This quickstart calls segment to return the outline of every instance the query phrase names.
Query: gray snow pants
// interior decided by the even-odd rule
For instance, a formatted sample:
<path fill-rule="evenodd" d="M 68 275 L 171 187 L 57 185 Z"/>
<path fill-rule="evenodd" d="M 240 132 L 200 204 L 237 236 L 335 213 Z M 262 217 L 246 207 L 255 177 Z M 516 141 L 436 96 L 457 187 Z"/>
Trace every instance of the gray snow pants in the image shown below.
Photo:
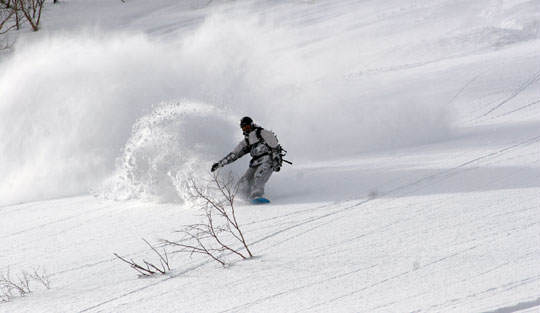
<path fill-rule="evenodd" d="M 272 163 L 269 161 L 253 167 L 250 167 L 240 179 L 239 182 L 239 189 L 240 195 L 248 199 L 252 199 L 264 196 L 264 190 L 266 182 L 268 181 L 273 172 Z"/>

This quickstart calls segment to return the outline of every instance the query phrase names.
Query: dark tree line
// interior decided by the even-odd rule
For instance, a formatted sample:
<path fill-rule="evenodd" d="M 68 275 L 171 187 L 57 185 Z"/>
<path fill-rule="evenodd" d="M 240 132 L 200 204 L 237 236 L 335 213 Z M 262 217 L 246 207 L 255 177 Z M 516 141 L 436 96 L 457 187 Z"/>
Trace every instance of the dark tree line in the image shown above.
<path fill-rule="evenodd" d="M 33 31 L 38 31 L 43 7 L 46 0 L 0 0 L 0 11 L 2 12 L 0 16 L 1 20 L 0 21 L 0 32 L 4 33 L 10 30 L 15 29 L 19 30 L 24 22 L 28 23 L 31 27 Z"/>
<path fill-rule="evenodd" d="M 26 24 L 28 24 L 34 32 L 39 30 L 42 13 L 46 0 L 0 0 L 0 45 L 5 40 L 4 46 L 0 46 L 0 49 L 6 48 L 10 45 L 7 42 L 6 34 L 11 31 L 15 30 L 19 30 Z M 57 3 L 57 0 L 53 0 L 53 3 Z"/>

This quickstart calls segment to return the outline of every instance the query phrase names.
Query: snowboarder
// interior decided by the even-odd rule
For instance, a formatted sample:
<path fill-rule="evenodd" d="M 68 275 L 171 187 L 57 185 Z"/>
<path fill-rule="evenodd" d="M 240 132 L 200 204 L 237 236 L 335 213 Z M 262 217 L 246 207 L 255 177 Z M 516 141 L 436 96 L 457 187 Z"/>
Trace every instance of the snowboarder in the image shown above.
<path fill-rule="evenodd" d="M 219 168 L 235 161 L 249 152 L 252 158 L 248 169 L 239 181 L 239 190 L 240 194 L 253 202 L 268 202 L 268 199 L 263 198 L 265 185 L 274 171 L 279 171 L 282 165 L 282 150 L 274 133 L 263 128 L 255 124 L 251 118 L 246 116 L 241 119 L 240 126 L 244 134 L 244 138 L 234 149 L 234 150 L 218 162 L 212 165 L 211 170 L 213 172 Z"/>

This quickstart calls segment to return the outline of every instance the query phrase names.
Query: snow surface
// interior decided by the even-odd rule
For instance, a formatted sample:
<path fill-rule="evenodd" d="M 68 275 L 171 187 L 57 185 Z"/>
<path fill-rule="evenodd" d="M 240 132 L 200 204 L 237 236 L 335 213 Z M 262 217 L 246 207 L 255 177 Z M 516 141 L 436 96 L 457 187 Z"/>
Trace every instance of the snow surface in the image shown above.
<path fill-rule="evenodd" d="M 41 32 L 21 34 L 14 51 L 0 55 L 0 270 L 22 271 L 40 266 L 51 273 L 51 290 L 34 286 L 32 295 L 0 304 L 1 312 L 540 312 L 540 0 L 237 1 L 105 0 L 65 0 L 47 6 Z M 273 203 L 263 206 L 239 205 L 239 217 L 256 258 L 224 268 L 200 256 L 171 255 L 172 273 L 144 279 L 113 256 L 114 252 L 137 259 L 154 257 L 140 238 L 156 243 L 159 238 L 174 239 L 180 226 L 199 221 L 198 212 L 184 200 L 182 185 L 188 174 L 205 175 L 212 162 L 224 156 L 242 138 L 237 123 L 246 114 L 276 132 L 295 164 L 272 176 L 266 191 Z M 244 170 L 247 159 L 229 167 L 237 175 Z"/>

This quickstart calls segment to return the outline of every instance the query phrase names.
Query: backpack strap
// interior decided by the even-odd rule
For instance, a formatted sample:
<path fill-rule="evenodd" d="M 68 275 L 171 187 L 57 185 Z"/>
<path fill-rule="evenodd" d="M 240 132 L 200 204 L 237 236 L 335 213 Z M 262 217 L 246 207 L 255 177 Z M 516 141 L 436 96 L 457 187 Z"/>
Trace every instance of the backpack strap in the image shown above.
<path fill-rule="evenodd" d="M 261 131 L 264 129 L 262 127 L 258 127 L 254 130 L 256 131 L 256 135 L 259 141 L 263 143 L 265 143 L 264 140 L 261 135 Z"/>
<path fill-rule="evenodd" d="M 267 146 L 267 147 L 271 149 L 271 148 L 266 142 L 263 137 L 262 138 L 261 132 L 263 129 L 262 127 L 258 127 L 254 130 L 256 131 L 256 135 L 260 143 L 261 143 Z"/>

